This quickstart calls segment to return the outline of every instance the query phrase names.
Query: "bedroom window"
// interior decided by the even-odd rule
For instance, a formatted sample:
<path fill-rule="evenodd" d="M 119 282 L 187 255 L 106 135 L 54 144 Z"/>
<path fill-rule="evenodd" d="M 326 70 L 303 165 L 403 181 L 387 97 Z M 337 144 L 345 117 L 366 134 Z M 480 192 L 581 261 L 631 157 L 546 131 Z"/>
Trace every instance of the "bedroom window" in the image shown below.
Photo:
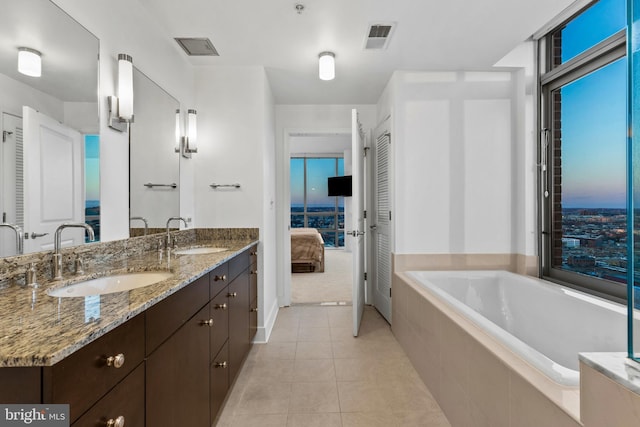
<path fill-rule="evenodd" d="M 623 299 L 626 292 L 626 226 L 627 222 L 626 199 L 626 85 L 625 26 L 626 12 L 624 0 L 599 0 L 554 30 L 541 41 L 541 136 L 540 161 L 542 272 L 545 277 L 572 284 Z"/>
<path fill-rule="evenodd" d="M 344 247 L 344 197 L 328 197 L 327 178 L 344 175 L 344 160 L 340 157 L 292 157 L 290 161 L 291 215 L 291 228 L 315 228 L 321 233 L 326 247 Z"/>

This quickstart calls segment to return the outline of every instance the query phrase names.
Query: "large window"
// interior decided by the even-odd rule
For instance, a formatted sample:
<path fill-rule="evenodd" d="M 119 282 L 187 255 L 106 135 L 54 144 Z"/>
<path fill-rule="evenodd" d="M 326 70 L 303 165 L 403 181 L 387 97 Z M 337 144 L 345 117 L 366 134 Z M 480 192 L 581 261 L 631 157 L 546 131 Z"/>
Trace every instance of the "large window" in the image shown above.
<path fill-rule="evenodd" d="M 544 61 L 541 65 L 542 113 L 541 176 L 542 229 L 541 233 L 543 273 L 546 277 L 579 285 L 622 298 L 625 294 L 627 264 L 626 247 L 627 240 L 626 181 L 626 87 L 625 26 L 626 12 L 624 0 L 599 0 L 549 34 L 541 43 Z"/>
<path fill-rule="evenodd" d="M 321 234 L 327 247 L 344 247 L 344 197 L 328 197 L 327 178 L 344 175 L 344 158 L 330 157 L 327 158 L 291 158 L 290 164 L 291 184 L 291 228 L 300 228 L 305 227 L 316 228 Z"/>

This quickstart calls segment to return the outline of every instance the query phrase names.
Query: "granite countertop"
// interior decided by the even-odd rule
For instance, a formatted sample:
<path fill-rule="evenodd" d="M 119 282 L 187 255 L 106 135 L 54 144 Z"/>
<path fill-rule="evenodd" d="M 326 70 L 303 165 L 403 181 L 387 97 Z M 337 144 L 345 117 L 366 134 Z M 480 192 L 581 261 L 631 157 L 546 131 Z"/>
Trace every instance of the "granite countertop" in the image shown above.
<path fill-rule="evenodd" d="M 87 269 L 82 277 L 67 273 L 63 281 L 43 281 L 36 287 L 13 285 L 0 290 L 0 367 L 18 367 L 51 366 L 111 330 L 197 279 L 256 243 L 254 239 L 211 241 L 207 245 L 229 248 L 223 252 L 195 255 L 167 255 L 167 252 L 149 251 L 131 256 L 99 268 Z M 46 290 L 103 275 L 141 271 L 169 271 L 174 274 L 171 278 L 155 284 L 133 290 L 87 297 L 72 297 L 58 298 L 49 296 Z"/>

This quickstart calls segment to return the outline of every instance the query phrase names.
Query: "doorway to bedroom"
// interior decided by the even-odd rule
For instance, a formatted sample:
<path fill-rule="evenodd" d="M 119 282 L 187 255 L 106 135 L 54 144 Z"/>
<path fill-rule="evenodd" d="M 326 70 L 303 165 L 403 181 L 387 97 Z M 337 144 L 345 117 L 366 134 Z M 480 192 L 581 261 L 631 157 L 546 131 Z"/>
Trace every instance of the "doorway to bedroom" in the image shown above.
<path fill-rule="evenodd" d="M 340 182 L 345 175 L 345 156 L 348 169 L 350 165 L 351 134 L 300 134 L 291 136 L 290 148 L 291 276 L 291 304 L 323 304 L 350 305 L 352 298 L 352 256 L 349 246 L 349 239 L 345 239 L 345 224 L 348 229 L 350 202 L 346 189 L 350 189 L 350 183 Z"/>

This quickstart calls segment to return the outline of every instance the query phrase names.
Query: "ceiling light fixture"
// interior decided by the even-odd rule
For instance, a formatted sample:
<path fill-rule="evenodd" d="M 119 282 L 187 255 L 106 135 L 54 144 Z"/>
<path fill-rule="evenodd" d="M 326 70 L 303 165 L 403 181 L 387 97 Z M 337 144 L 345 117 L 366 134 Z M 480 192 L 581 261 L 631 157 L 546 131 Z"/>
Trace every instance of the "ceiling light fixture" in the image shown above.
<path fill-rule="evenodd" d="M 335 77 L 335 53 L 326 51 L 319 54 L 319 78 L 322 80 L 333 80 Z"/>
<path fill-rule="evenodd" d="M 41 77 L 41 53 L 38 51 L 30 48 L 24 47 L 19 47 L 18 50 L 18 71 L 22 74 L 33 77 Z"/>

